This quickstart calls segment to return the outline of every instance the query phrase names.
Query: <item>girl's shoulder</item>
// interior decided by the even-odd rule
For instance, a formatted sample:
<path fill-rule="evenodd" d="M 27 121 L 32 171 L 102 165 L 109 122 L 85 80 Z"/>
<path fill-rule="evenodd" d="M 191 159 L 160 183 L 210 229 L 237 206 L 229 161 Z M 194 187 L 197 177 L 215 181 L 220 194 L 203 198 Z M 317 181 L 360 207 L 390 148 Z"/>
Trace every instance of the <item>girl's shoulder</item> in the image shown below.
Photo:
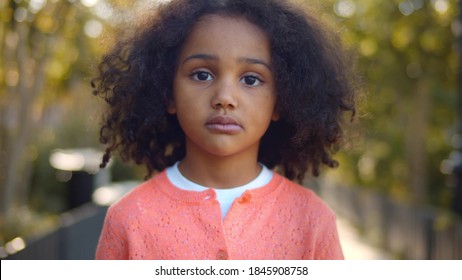
<path fill-rule="evenodd" d="M 323 212 L 329 215 L 334 215 L 333 211 L 330 207 L 320 196 L 307 186 L 303 186 L 280 175 L 275 172 L 275 176 L 281 177 L 281 190 L 278 195 L 279 199 L 289 203 L 295 207 L 300 208 L 306 208 L 306 210 Z"/>
<path fill-rule="evenodd" d="M 165 183 L 165 176 L 161 173 L 155 175 L 149 179 L 143 182 L 141 182 L 122 196 L 115 202 L 109 207 L 109 211 L 114 212 L 132 212 L 139 209 L 141 205 L 157 204 L 156 200 L 161 199 L 160 190 L 160 186 Z"/>

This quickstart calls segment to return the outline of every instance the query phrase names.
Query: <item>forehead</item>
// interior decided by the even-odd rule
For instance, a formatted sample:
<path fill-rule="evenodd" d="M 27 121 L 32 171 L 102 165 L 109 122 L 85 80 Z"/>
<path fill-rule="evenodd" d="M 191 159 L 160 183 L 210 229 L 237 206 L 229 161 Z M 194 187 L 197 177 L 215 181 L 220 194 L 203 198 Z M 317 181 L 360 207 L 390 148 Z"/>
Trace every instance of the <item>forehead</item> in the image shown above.
<path fill-rule="evenodd" d="M 213 51 L 238 52 L 256 55 L 266 57 L 270 57 L 270 45 L 268 37 L 262 29 L 242 17 L 238 17 L 213 14 L 215 15 L 206 15 L 201 17 L 192 28 L 182 48 L 182 53 L 187 52 Z"/>

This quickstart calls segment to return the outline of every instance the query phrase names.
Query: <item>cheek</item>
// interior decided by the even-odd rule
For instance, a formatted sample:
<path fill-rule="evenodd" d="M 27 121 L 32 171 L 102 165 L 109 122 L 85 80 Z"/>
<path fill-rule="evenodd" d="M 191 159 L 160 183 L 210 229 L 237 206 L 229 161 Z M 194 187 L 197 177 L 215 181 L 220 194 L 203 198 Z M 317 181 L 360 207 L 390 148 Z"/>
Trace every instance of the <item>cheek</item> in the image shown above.
<path fill-rule="evenodd" d="M 264 104 L 265 104 L 265 113 L 268 117 L 269 116 L 270 121 L 275 121 L 279 120 L 279 115 L 276 104 L 276 97 L 273 93 L 272 95 L 267 97 Z"/>
<path fill-rule="evenodd" d="M 176 74 L 173 81 L 172 90 L 172 101 L 171 99 L 169 106 L 169 113 L 175 114 L 176 113 L 177 114 L 187 106 L 185 106 L 185 102 L 187 105 L 188 93 L 189 93 L 187 85 L 185 83 L 184 78 L 181 77 L 179 73 L 176 73 Z"/>
<path fill-rule="evenodd" d="M 197 104 L 196 102 L 192 102 L 185 100 L 178 100 L 175 104 L 175 108 L 177 117 L 180 124 L 184 131 L 190 130 L 201 125 L 202 120 L 204 119 L 203 112 Z"/>
<path fill-rule="evenodd" d="M 274 102 L 263 102 L 265 103 L 260 103 L 260 106 L 251 108 L 253 109 L 249 111 L 249 118 L 254 121 L 253 122 L 256 130 L 262 131 L 264 132 L 268 128 L 271 121 L 274 121 L 278 119 L 278 116 L 276 112 L 275 114 L 275 109 Z"/>

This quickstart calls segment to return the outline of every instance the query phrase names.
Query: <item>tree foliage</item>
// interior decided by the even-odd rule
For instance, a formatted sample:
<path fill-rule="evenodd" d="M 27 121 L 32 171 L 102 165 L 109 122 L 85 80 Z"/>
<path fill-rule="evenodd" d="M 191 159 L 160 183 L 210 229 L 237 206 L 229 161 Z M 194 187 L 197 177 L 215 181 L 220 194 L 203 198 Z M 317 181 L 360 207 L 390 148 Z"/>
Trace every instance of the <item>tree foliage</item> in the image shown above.
<path fill-rule="evenodd" d="M 90 89 L 82 84 L 88 83 L 87 76 L 92 62 L 101 49 L 94 39 L 101 34 L 103 27 L 103 20 L 90 10 L 90 1 L 57 0 L 53 1 L 39 0 L 18 0 L 12 1 L 1 0 L 0 5 L 0 183 L 0 227 L 2 231 L 18 221 L 18 213 L 24 213 L 21 209 L 28 205 L 30 199 L 31 179 L 34 175 L 35 164 L 39 158 L 50 156 L 41 154 L 43 146 L 60 148 L 67 143 L 55 143 L 64 137 L 58 129 L 71 114 L 78 118 L 84 111 L 77 111 L 84 108 L 85 100 L 89 99 Z M 76 145 L 95 143 L 95 135 L 84 135 L 85 128 L 72 138 Z M 81 118 L 83 128 L 93 120 Z M 76 104 L 77 100 L 84 101 Z"/>
<path fill-rule="evenodd" d="M 441 165 L 451 151 L 451 138 L 454 133 L 456 93 L 456 80 L 458 68 L 454 32 L 457 14 L 456 0 L 396 0 L 390 1 L 338 0 L 329 2 L 329 6 L 334 10 L 336 26 L 343 26 L 340 30 L 344 42 L 357 54 L 359 74 L 363 77 L 365 97 L 360 103 L 360 125 L 363 129 L 358 141 L 348 155 L 341 155 L 348 171 L 340 173 L 343 183 L 349 177 L 352 184 L 377 188 L 398 197 L 418 203 L 430 202 L 439 205 L 448 205 L 450 194 Z"/>

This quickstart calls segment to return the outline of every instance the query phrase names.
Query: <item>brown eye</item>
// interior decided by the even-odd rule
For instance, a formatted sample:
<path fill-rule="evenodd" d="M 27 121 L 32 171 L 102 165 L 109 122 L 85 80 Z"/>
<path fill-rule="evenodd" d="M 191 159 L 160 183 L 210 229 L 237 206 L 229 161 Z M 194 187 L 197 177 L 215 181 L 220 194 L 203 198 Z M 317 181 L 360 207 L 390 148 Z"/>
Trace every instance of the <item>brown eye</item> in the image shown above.
<path fill-rule="evenodd" d="M 197 71 L 191 75 L 192 79 L 199 81 L 207 81 L 212 79 L 212 75 L 210 73 L 203 71 Z"/>
<path fill-rule="evenodd" d="M 261 84 L 263 82 L 257 76 L 253 75 L 248 75 L 244 77 L 240 80 L 246 85 L 251 86 L 257 86 Z"/>

